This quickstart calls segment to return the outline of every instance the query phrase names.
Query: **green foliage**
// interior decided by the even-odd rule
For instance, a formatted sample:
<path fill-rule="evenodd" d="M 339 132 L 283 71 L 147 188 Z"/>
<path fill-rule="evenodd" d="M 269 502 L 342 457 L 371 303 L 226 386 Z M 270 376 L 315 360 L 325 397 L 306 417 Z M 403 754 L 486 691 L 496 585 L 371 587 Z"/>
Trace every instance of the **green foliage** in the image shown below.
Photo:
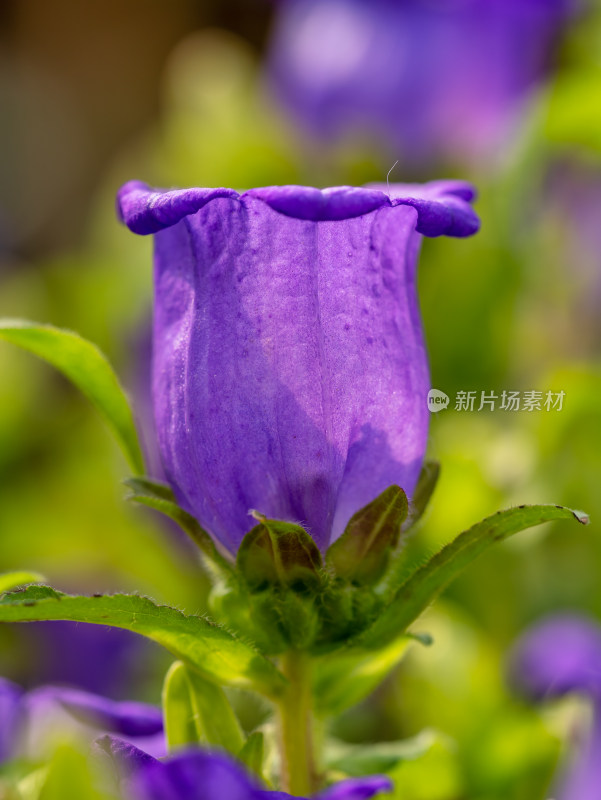
<path fill-rule="evenodd" d="M 361 642 L 366 646 L 378 647 L 398 636 L 425 610 L 448 584 L 468 565 L 492 545 L 530 527 L 554 520 L 573 519 L 582 524 L 588 524 L 588 517 L 581 512 L 553 505 L 522 506 L 498 512 L 473 526 L 461 534 L 415 572 L 397 591 L 386 608 L 369 630 L 361 636 Z"/>
<path fill-rule="evenodd" d="M 107 359 L 97 347 L 73 332 L 23 320 L 4 319 L 0 321 L 0 338 L 19 346 L 52 364 L 79 388 L 98 409 L 115 435 L 132 469 L 137 473 L 144 473 L 144 462 L 132 413 L 127 397 Z"/>
<path fill-rule="evenodd" d="M 414 639 L 408 636 L 402 636 L 377 650 L 367 651 L 356 648 L 345 648 L 317 659 L 315 664 L 313 689 L 316 712 L 322 716 L 335 716 L 362 701 L 377 688 L 402 660 Z"/>
<path fill-rule="evenodd" d="M 236 755 L 242 749 L 245 739 L 238 720 L 222 688 L 213 683 L 206 680 L 194 670 L 185 668 L 192 707 L 194 711 L 194 719 L 199 735 L 200 741 L 212 746 L 225 749 Z"/>
<path fill-rule="evenodd" d="M 373 584 L 381 577 L 387 566 L 392 550 L 397 546 L 402 525 L 408 514 L 408 501 L 404 492 L 399 486 L 390 486 L 378 497 L 355 514 L 348 523 L 344 532 L 327 551 L 327 563 L 338 577 L 359 584 Z"/>
<path fill-rule="evenodd" d="M 264 734 L 258 730 L 249 735 L 244 745 L 238 754 L 238 759 L 247 766 L 249 770 L 255 773 L 259 778 L 263 778 L 264 744 Z"/>
<path fill-rule="evenodd" d="M 140 634 L 160 644 L 176 656 L 197 669 L 210 680 L 257 690 L 269 696 L 276 696 L 285 685 L 285 680 L 272 663 L 250 646 L 230 633 L 220 625 L 204 617 L 188 616 L 173 608 L 157 605 L 149 598 L 122 594 L 87 597 L 67 595 L 47 587 L 31 587 L 22 591 L 5 595 L 0 601 L 0 622 L 21 622 L 47 620 L 70 620 L 123 628 Z"/>
<path fill-rule="evenodd" d="M 237 718 L 223 690 L 213 682 L 207 681 L 194 670 L 187 667 L 182 661 L 172 664 L 166 676 L 163 688 L 163 707 L 167 742 L 170 751 L 187 746 L 200 743 L 227 750 L 235 756 L 244 748 L 245 739 Z"/>
<path fill-rule="evenodd" d="M 328 742 L 326 754 L 326 761 L 328 769 L 352 777 L 357 777 L 374 774 L 390 773 L 403 762 L 418 760 L 423 756 L 437 743 L 445 739 L 440 734 L 434 731 L 425 730 L 412 739 L 371 744 L 350 744 L 335 740 Z"/>
<path fill-rule="evenodd" d="M 125 483 L 131 491 L 127 499 L 146 506 L 155 510 L 174 520 L 199 548 L 203 556 L 205 563 L 216 577 L 225 578 L 231 577 L 232 571 L 232 566 L 218 550 L 210 536 L 199 524 L 196 519 L 179 507 L 170 487 L 145 477 L 130 478 Z"/>
<path fill-rule="evenodd" d="M 29 584 L 42 582 L 45 580 L 43 576 L 36 572 L 22 571 L 13 572 L 0 574 L 0 594 L 1 594 L 17 587 Z"/>
<path fill-rule="evenodd" d="M 65 745 L 57 749 L 49 766 L 45 779 L 36 800 L 110 800 L 110 796 L 99 790 L 97 770 L 93 769 L 89 759 L 73 747 Z"/>
<path fill-rule="evenodd" d="M 162 702 L 165 737 L 169 752 L 194 744 L 200 740 L 194 717 L 194 711 L 192 705 L 186 667 L 182 661 L 176 661 L 170 667 L 165 677 L 162 692 Z"/>

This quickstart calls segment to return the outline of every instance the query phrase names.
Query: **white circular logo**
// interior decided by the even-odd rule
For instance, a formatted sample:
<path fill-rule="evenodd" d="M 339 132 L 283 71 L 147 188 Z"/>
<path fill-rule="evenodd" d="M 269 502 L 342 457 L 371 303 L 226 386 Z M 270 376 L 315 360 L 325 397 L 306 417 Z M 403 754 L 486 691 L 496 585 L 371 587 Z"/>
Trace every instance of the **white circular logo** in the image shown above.
<path fill-rule="evenodd" d="M 435 413 L 447 408 L 450 399 L 448 395 L 441 391 L 436 389 L 432 389 L 428 392 L 427 399 L 428 408 L 430 412 Z"/>

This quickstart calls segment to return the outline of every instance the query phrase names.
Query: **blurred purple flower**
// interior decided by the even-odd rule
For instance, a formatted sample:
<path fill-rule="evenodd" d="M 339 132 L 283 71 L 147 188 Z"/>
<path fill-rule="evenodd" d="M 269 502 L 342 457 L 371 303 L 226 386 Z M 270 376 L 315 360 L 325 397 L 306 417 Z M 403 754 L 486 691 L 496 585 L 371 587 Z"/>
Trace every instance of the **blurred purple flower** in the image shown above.
<path fill-rule="evenodd" d="M 566 615 L 549 618 L 528 631 L 516 645 L 511 661 L 511 672 L 515 683 L 529 695 L 539 700 L 575 693 L 585 696 L 591 701 L 593 716 L 591 727 L 584 739 L 576 748 L 575 756 L 560 777 L 552 796 L 559 800 L 599 800 L 601 793 L 601 629 L 598 624 L 583 617 Z"/>
<path fill-rule="evenodd" d="M 98 747 L 111 758 L 118 776 L 125 780 L 127 800 L 226 800 L 283 800 L 293 797 L 283 792 L 266 790 L 237 763 L 226 755 L 196 749 L 182 752 L 166 761 L 151 759 L 141 750 L 125 743 L 115 737 L 105 736 L 97 742 Z M 392 787 L 391 780 L 384 776 L 369 776 L 369 777 L 346 780 L 315 796 L 316 800 L 367 800 L 382 791 L 389 791 Z"/>
<path fill-rule="evenodd" d="M 599 209 L 601 205 L 601 169 L 586 162 L 582 163 L 575 159 L 563 159 L 553 164 L 543 188 L 544 202 L 539 204 L 539 209 L 543 212 L 542 219 L 548 230 L 556 232 L 550 245 L 553 249 L 552 258 L 557 259 L 560 271 L 557 277 L 562 281 L 562 291 L 557 293 L 569 306 L 569 319 L 578 318 L 578 326 L 558 325 L 565 339 L 573 334 L 575 342 L 567 342 L 568 347 L 588 346 L 596 355 L 601 337 L 601 318 L 599 314 L 601 299 L 601 229 L 599 225 Z M 549 283 L 557 288 L 557 279 Z"/>
<path fill-rule="evenodd" d="M 575 3 L 571 0 L 280 0 L 269 56 L 269 72 L 280 99 L 308 130 L 325 139 L 337 139 L 350 130 L 378 136 L 405 155 L 417 158 L 440 156 L 466 158 L 478 153 L 490 156 L 507 140 L 530 94 L 548 74 L 557 37 Z"/>
<path fill-rule="evenodd" d="M 146 663 L 144 656 L 148 648 L 147 643 L 139 637 L 127 631 L 112 628 L 61 621 L 49 621 L 24 626 L 18 632 L 19 647 L 23 652 L 22 663 L 18 668 L 19 680 L 28 687 L 45 684 L 64 684 L 80 688 L 93 693 L 111 696 L 126 696 L 134 683 L 141 679 L 141 666 Z"/>
<path fill-rule="evenodd" d="M 23 690 L 15 684 L 0 677 L 0 766 L 14 757 L 17 751 L 17 744 L 20 738 L 24 719 L 23 704 Z"/>
<path fill-rule="evenodd" d="M 68 687 L 44 686 L 25 693 L 21 688 L 10 682 L 0 678 L 0 764 L 13 758 L 35 752 L 48 733 L 54 732 L 68 720 L 68 727 L 90 740 L 101 730 L 132 739 L 157 756 L 163 756 L 165 752 L 162 711 L 146 703 L 114 701 L 104 697 Z"/>
<path fill-rule="evenodd" d="M 132 232 L 155 235 L 154 408 L 164 469 L 181 505 L 233 553 L 253 523 L 247 512 L 254 507 L 267 516 L 304 524 L 322 550 L 339 535 L 352 515 L 393 483 L 412 495 L 427 445 L 429 375 L 416 294 L 415 275 L 421 236 L 469 236 L 478 229 L 478 220 L 470 205 L 473 188 L 456 180 L 421 185 L 361 188 L 340 187 L 324 190 L 294 186 L 256 188 L 241 194 L 229 189 L 196 189 L 155 192 L 137 181 L 124 185 L 119 194 L 119 213 Z"/>

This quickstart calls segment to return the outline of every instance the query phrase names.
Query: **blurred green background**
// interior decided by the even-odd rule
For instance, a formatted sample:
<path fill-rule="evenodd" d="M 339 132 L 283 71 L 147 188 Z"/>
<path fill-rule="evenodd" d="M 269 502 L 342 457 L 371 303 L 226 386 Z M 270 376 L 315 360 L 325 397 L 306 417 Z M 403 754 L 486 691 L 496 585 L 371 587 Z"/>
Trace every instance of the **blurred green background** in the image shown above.
<path fill-rule="evenodd" d="M 417 561 L 478 519 L 512 503 L 555 502 L 586 510 L 594 523 L 587 529 L 559 523 L 524 533 L 481 558 L 418 625 L 436 637 L 433 648 L 415 648 L 397 673 L 366 703 L 337 722 L 336 734 L 352 742 L 413 737 L 425 728 L 433 731 L 427 754 L 398 768 L 399 797 L 410 800 L 544 800 L 560 749 L 583 709 L 568 703 L 548 710 L 533 709 L 512 693 L 505 676 L 508 650 L 521 631 L 542 615 L 565 609 L 585 611 L 601 621 L 601 323 L 601 13 L 594 7 L 565 28 L 557 55 L 558 69 L 531 99 L 518 134 L 499 164 L 430 164 L 419 177 L 463 177 L 478 185 L 482 232 L 472 239 L 425 241 L 420 269 L 420 293 L 434 386 L 450 395 L 451 405 L 431 419 L 430 456 L 442 462 L 441 482 L 417 537 L 409 545 Z M 399 154 L 365 142 L 324 147 L 304 136 L 277 106 L 266 87 L 261 64 L 274 6 L 266 0 L 130 0 L 80 3 L 75 0 L 4 0 L 0 8 L 1 179 L 0 184 L 0 312 L 75 329 L 105 350 L 136 401 L 141 420 L 148 417 L 147 331 L 151 301 L 151 241 L 135 238 L 115 221 L 114 194 L 121 183 L 135 177 L 158 185 L 253 186 L 275 183 L 306 183 L 320 186 L 383 180 L 397 157 L 394 180 L 416 171 Z M 0 350 L 0 571 L 27 567 L 42 572 L 55 587 L 82 591 L 137 590 L 195 613 L 204 609 L 208 584 L 184 536 L 123 501 L 126 465 L 99 417 L 73 388 L 37 360 L 2 343 Z M 562 411 L 455 411 L 453 398 L 460 391 L 565 391 Z M 0 627 L 0 674 L 29 685 L 46 678 L 42 648 L 24 629 Z M 165 656 L 153 649 L 129 653 L 114 693 L 158 702 Z M 86 642 L 75 635 L 71 659 L 87 662 Z"/>

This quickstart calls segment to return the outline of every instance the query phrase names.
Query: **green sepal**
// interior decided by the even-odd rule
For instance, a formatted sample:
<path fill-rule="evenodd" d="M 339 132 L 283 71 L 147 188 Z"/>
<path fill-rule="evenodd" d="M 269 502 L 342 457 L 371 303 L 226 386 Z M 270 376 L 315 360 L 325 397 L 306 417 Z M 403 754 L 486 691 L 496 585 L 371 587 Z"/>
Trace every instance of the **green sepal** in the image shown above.
<path fill-rule="evenodd" d="M 20 622 L 54 620 L 67 620 L 98 624 L 127 629 L 151 639 L 164 647 L 176 657 L 196 669 L 209 680 L 258 691 L 271 699 L 279 696 L 286 686 L 286 680 L 274 665 L 251 645 L 231 633 L 221 625 L 205 617 L 188 615 L 168 606 L 159 606 L 148 598 L 135 595 L 96 595 L 92 597 L 68 595 L 45 586 L 31 586 L 24 590 L 4 595 L 0 599 L 0 622 Z"/>
<path fill-rule="evenodd" d="M 248 593 L 247 598 L 247 608 L 248 634 L 257 644 L 261 651 L 269 655 L 277 655 L 290 649 L 310 650 L 317 635 L 320 622 L 314 596 L 298 593 L 286 587 L 269 587 L 262 592 Z"/>
<path fill-rule="evenodd" d="M 368 648 L 378 648 L 405 632 L 408 627 L 435 599 L 450 582 L 468 565 L 492 545 L 530 527 L 554 520 L 571 519 L 583 524 L 589 524 L 588 516 L 582 512 L 555 505 L 534 505 L 517 507 L 498 512 L 471 527 L 445 546 L 422 566 L 415 570 L 396 592 L 372 626 L 357 638 L 357 643 Z"/>
<path fill-rule="evenodd" d="M 321 554 L 315 543 L 306 531 L 300 526 L 277 520 L 271 520 L 253 511 L 255 517 L 261 521 L 246 534 L 239 548 L 237 556 L 237 566 L 250 590 L 254 592 L 264 590 L 270 586 L 290 587 L 299 591 L 306 591 L 318 587 L 320 580 L 319 571 L 322 565 Z"/>
<path fill-rule="evenodd" d="M 184 663 L 176 660 L 167 671 L 163 684 L 162 695 L 162 702 L 165 738 L 169 752 L 194 744 L 198 744 L 199 736 L 194 717 L 194 711 L 192 706 L 186 668 Z"/>
<path fill-rule="evenodd" d="M 65 375 L 95 405 L 114 433 L 134 473 L 144 474 L 144 462 L 132 411 L 127 397 L 112 367 L 102 352 L 93 344 L 71 331 L 20 319 L 1 319 L 0 324 L 0 338 L 19 346 L 45 360 Z"/>
<path fill-rule="evenodd" d="M 264 618 L 261 609 L 262 595 L 251 594 L 242 582 L 228 581 L 216 582 L 211 591 L 208 600 L 210 610 L 214 617 L 223 621 L 229 628 L 242 634 L 253 641 L 262 653 L 272 655 L 282 652 L 287 649 L 289 645 L 280 628 L 278 615 L 272 605 L 267 608 L 266 618 Z"/>
<path fill-rule="evenodd" d="M 404 491 L 399 487 L 394 485 L 389 487 L 373 501 L 353 515 L 344 532 L 329 548 L 326 555 L 326 563 L 340 579 L 359 584 L 372 584 L 378 581 L 385 570 L 392 550 L 397 546 L 402 524 L 408 514 L 408 502 Z"/>
<path fill-rule="evenodd" d="M 46 579 L 40 574 L 35 572 L 25 571 L 16 571 L 14 572 L 4 573 L 0 574 L 0 595 L 17 587 L 42 582 Z"/>
<path fill-rule="evenodd" d="M 403 530 L 407 530 L 411 527 L 416 524 L 423 515 L 429 503 L 438 482 L 440 474 L 440 464 L 435 461 L 427 461 L 423 466 L 419 476 L 417 485 L 414 491 L 409 507 L 409 512 L 403 526 Z"/>
<path fill-rule="evenodd" d="M 176 522 L 200 549 L 205 563 L 212 577 L 218 579 L 230 578 L 233 574 L 233 564 L 229 562 L 226 556 L 219 551 L 210 536 L 199 524 L 195 518 L 179 507 L 170 487 L 146 477 L 136 477 L 128 479 L 124 483 L 131 491 L 127 499 L 158 511 Z"/>
<path fill-rule="evenodd" d="M 249 735 L 245 743 L 238 754 L 238 760 L 245 764 L 247 768 L 261 779 L 264 780 L 263 772 L 264 750 L 264 734 L 260 731 L 255 731 Z"/>
<path fill-rule="evenodd" d="M 320 621 L 320 627 L 313 651 L 317 654 L 327 653 L 340 647 L 371 625 L 377 617 L 382 606 L 382 601 L 371 586 L 350 584 L 336 578 L 325 587 L 318 599 L 318 610 Z"/>

